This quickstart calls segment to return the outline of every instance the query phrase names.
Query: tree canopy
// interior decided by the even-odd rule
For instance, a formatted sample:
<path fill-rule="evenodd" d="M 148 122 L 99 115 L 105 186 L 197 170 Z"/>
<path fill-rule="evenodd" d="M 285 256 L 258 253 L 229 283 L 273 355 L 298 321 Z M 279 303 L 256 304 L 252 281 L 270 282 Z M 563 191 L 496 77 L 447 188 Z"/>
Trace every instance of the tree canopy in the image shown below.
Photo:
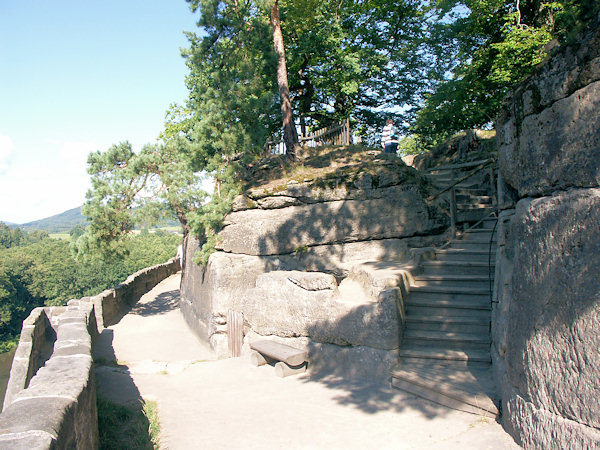
<path fill-rule="evenodd" d="M 545 47 L 553 38 L 564 43 L 598 14 L 600 4 L 592 0 L 545 1 L 541 0 L 401 0 L 393 2 L 381 0 L 187 0 L 193 13 L 199 13 L 198 33 L 188 32 L 189 47 L 182 52 L 190 72 L 185 80 L 190 94 L 185 104 L 171 106 L 160 141 L 135 153 L 128 143 L 117 144 L 105 152 L 91 153 L 88 162 L 93 183 L 84 212 L 92 223 L 76 244 L 80 252 L 114 252 L 135 224 L 170 212 L 178 218 L 185 232 L 202 238 L 205 260 L 233 197 L 243 186 L 246 168 L 264 156 L 264 142 L 273 137 L 292 139 L 284 130 L 291 122 L 303 133 L 350 117 L 355 134 L 375 143 L 376 133 L 390 115 L 409 137 L 403 148 L 418 152 L 466 128 L 491 127 L 501 102 L 508 89 L 530 74 L 547 57 Z M 211 202 L 201 183 L 203 175 L 216 180 Z M 289 91 L 289 108 L 284 104 Z"/>

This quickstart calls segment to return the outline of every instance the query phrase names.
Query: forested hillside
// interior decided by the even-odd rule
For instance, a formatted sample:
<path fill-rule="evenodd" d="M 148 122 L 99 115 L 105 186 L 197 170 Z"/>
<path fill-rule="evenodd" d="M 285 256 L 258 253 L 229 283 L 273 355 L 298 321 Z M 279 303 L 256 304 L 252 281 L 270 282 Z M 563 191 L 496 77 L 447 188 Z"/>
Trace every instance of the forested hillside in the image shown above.
<path fill-rule="evenodd" d="M 86 221 L 85 217 L 81 214 L 81 207 L 77 207 L 66 211 L 62 213 L 42 219 L 18 225 L 19 228 L 27 230 L 43 230 L 52 233 L 63 233 L 68 232 L 78 225 L 85 225 Z"/>
<path fill-rule="evenodd" d="M 18 229 L 11 229 L 0 222 L 0 351 L 7 350 L 20 332 L 22 321 L 34 307 L 48 305 L 63 305 L 70 299 L 94 295 L 123 281 L 131 274 L 143 268 L 164 262 L 175 256 L 181 237 L 175 234 L 157 233 L 144 233 L 129 237 L 124 243 L 122 256 L 109 259 L 92 258 L 76 261 L 72 255 L 69 241 L 49 238 L 47 232 L 28 232 Z"/>

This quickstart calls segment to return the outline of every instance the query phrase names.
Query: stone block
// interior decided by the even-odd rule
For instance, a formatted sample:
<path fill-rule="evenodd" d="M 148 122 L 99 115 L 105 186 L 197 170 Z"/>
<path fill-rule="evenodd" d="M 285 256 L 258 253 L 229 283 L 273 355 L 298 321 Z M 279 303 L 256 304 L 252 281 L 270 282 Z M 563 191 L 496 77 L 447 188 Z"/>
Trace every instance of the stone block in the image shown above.
<path fill-rule="evenodd" d="M 73 421 L 75 405 L 73 399 L 54 397 L 40 397 L 36 398 L 27 398 L 20 400 L 16 399 L 0 416 L 0 435 L 15 433 L 26 433 L 31 430 L 38 430 L 47 433 L 56 439 L 60 433 L 66 430 L 73 430 L 74 426 Z"/>
<path fill-rule="evenodd" d="M 504 180 L 518 191 L 520 197 L 529 196 L 548 195 L 557 190 L 573 187 L 592 187 L 600 185 L 600 119 L 597 114 L 600 104 L 600 81 L 584 87 L 567 97 L 557 101 L 549 107 L 535 114 L 528 115 L 518 122 L 513 118 L 498 124 L 499 134 L 499 165 Z"/>
<path fill-rule="evenodd" d="M 397 304 L 395 295 L 382 296 L 379 301 L 369 301 L 359 304 L 353 299 L 342 297 L 337 290 L 329 287 L 334 281 L 332 276 L 325 274 L 309 274 L 311 281 L 321 276 L 324 289 L 318 290 L 308 290 L 291 280 L 302 277 L 303 272 L 274 271 L 257 276 L 255 289 L 247 291 L 239 309 L 252 330 L 261 335 L 276 335 L 282 337 L 309 337 L 316 342 L 355 346 L 360 345 L 389 350 L 399 347 L 401 327 Z"/>
<path fill-rule="evenodd" d="M 507 402 L 506 409 L 508 413 L 504 421 L 505 427 L 518 437 L 518 441 L 523 448 L 530 448 L 554 450 L 573 449 L 595 449 L 600 447 L 600 432 L 597 428 L 589 427 L 575 421 L 568 420 L 561 416 L 541 408 L 537 408 L 530 402 L 517 395 L 512 398 Z"/>
<path fill-rule="evenodd" d="M 426 204 L 418 190 L 407 189 L 387 198 L 378 198 L 367 200 L 343 200 L 299 206 L 293 206 L 275 210 L 253 210 L 234 212 L 227 216 L 227 225 L 219 234 L 219 248 L 226 252 L 250 255 L 271 255 L 291 253 L 311 246 L 378 239 L 400 238 L 430 233 L 439 230 L 446 222 L 445 217 L 440 212 Z"/>
<path fill-rule="evenodd" d="M 11 434 L 0 435 L 0 448 L 4 448 L 14 450 L 50 449 L 56 449 L 56 441 L 50 434 L 39 431 L 30 431 L 25 433 Z"/>
<path fill-rule="evenodd" d="M 514 223 L 515 256 L 509 293 L 510 300 L 506 314 L 506 348 L 505 359 L 509 381 L 527 403 L 531 403 L 533 408 L 546 411 L 589 427 L 600 428 L 600 386 L 597 381 L 600 368 L 600 289 L 598 270 L 600 261 L 600 188 L 565 192 L 549 197 L 523 200 L 518 203 Z"/>

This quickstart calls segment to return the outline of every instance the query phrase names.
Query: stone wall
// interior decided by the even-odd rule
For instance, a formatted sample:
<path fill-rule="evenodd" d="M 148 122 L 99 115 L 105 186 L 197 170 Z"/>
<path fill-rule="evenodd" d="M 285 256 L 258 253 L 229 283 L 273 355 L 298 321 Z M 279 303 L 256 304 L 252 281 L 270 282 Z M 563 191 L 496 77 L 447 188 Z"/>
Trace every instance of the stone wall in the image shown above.
<path fill-rule="evenodd" d="M 499 228 L 499 247 L 496 264 L 495 307 L 493 313 L 493 360 L 502 401 L 502 412 L 505 427 L 524 448 L 600 448 L 600 385 L 597 378 L 600 371 L 600 283 L 598 272 L 600 265 L 600 92 L 600 29 L 596 22 L 574 45 L 561 49 L 533 76 L 520 86 L 506 99 L 498 124 L 499 164 L 503 184 L 500 190 L 509 194 L 500 203 L 503 208 Z"/>
<path fill-rule="evenodd" d="M 126 281 L 116 286 L 115 288 L 107 290 L 96 296 L 84 299 L 92 302 L 95 306 L 96 316 L 96 320 L 100 328 L 106 327 L 118 322 L 124 313 L 141 298 L 141 296 L 150 290 L 164 279 L 181 270 L 180 260 L 177 258 L 172 258 L 168 262 L 143 269 L 129 276 Z"/>
<path fill-rule="evenodd" d="M 180 259 L 173 259 L 168 262 L 139 271 L 132 275 L 123 283 L 95 297 L 69 301 L 67 307 L 36 308 L 24 322 L 20 339 L 13 363 L 3 409 L 0 419 L 0 448 L 23 449 L 44 449 L 99 448 L 95 385 L 92 355 L 94 340 L 102 328 L 118 321 L 131 305 L 138 301 L 141 296 L 165 278 L 180 270 Z"/>
<path fill-rule="evenodd" d="M 183 272 L 181 308 L 190 327 L 204 340 L 209 342 L 221 358 L 229 357 L 227 318 L 230 310 L 244 316 L 244 351 L 254 339 L 270 338 L 309 350 L 311 372 L 387 378 L 390 365 L 396 361 L 403 330 L 403 295 L 407 281 L 402 270 L 390 271 L 378 266 L 365 266 L 366 261 L 390 261 L 397 265 L 411 260 L 410 248 L 429 246 L 447 225 L 447 217 L 439 207 L 426 201 L 427 193 L 418 173 L 399 160 L 375 160 L 375 168 L 371 173 L 360 172 L 349 182 L 343 178 L 327 183 L 316 180 L 289 181 L 284 185 L 254 188 L 235 199 L 233 212 L 226 217 L 224 230 L 219 234 L 218 251 L 211 256 L 205 268 L 192 262 L 200 244 L 191 237 L 185 245 L 185 267 Z"/>

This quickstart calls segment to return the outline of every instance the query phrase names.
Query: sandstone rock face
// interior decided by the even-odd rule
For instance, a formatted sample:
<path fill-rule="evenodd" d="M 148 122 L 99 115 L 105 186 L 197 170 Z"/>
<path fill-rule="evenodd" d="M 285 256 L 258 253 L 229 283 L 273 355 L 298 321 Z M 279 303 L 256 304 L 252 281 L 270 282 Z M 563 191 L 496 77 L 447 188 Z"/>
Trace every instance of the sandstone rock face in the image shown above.
<path fill-rule="evenodd" d="M 566 48 L 545 64 L 539 72 L 518 88 L 506 100 L 498 120 L 499 166 L 505 181 L 518 190 L 521 197 L 547 195 L 556 190 L 572 187 L 592 187 L 600 184 L 600 131 L 597 113 L 600 107 L 600 30 L 596 29 L 581 38 L 583 42 L 576 46 Z"/>
<path fill-rule="evenodd" d="M 511 319 L 507 331 L 506 356 L 508 377 L 513 386 L 523 387 L 522 397 L 529 400 L 537 407 L 592 427 L 600 428 L 600 404 L 594 400 L 600 393 L 598 378 L 600 371 L 600 335 L 590 330 L 600 330 L 600 280 L 598 273 L 600 262 L 600 189 L 574 191 L 534 200 L 523 200 L 519 203 L 514 223 L 516 249 L 510 292 L 511 299 L 508 315 Z"/>
<path fill-rule="evenodd" d="M 497 382 L 502 399 L 504 425 L 524 448 L 600 448 L 600 385 L 598 381 L 600 365 L 600 279 L 597 274 L 600 263 L 600 118 L 597 113 L 600 100 L 600 35 L 597 22 L 578 45 L 564 49 L 509 97 L 499 121 L 499 158 L 501 175 L 519 194 L 505 205 L 516 200 L 516 212 L 504 211 L 499 221 L 496 263 L 495 300 L 492 322 L 492 354 Z"/>
<path fill-rule="evenodd" d="M 324 359 L 313 352 L 311 364 L 323 372 L 333 368 L 326 361 L 339 351 L 345 361 L 336 368 L 348 374 L 383 377 L 396 357 L 402 335 L 403 317 L 400 287 L 369 289 L 343 281 L 350 278 L 356 265 L 366 261 L 408 261 L 411 248 L 431 245 L 435 240 L 434 234 L 443 230 L 448 220 L 438 205 L 425 202 L 431 186 L 416 171 L 395 158 L 356 157 L 344 153 L 338 170 L 331 170 L 330 161 L 324 161 L 323 172 L 295 180 L 277 178 L 250 189 L 234 199 L 232 212 L 224 219 L 224 227 L 218 237 L 217 252 L 212 254 L 205 268 L 190 264 L 200 245 L 192 240 L 186 244 L 181 306 L 187 321 L 200 337 L 210 342 L 219 357 L 229 357 L 227 318 L 232 311 L 244 317 L 244 336 L 258 336 L 303 342 L 304 348 L 317 346 L 329 355 Z M 269 175 L 259 179 L 270 180 Z"/>
<path fill-rule="evenodd" d="M 319 245 L 380 239 L 399 238 L 430 233 L 441 228 L 444 224 L 442 216 L 437 214 L 424 201 L 419 191 L 408 188 L 395 187 L 376 191 L 382 197 L 363 200 L 341 200 L 275 209 L 264 210 L 258 209 L 235 212 L 227 216 L 227 225 L 220 234 L 219 248 L 225 252 L 240 253 L 251 255 L 268 255 L 292 253 L 300 248 Z"/>
<path fill-rule="evenodd" d="M 309 273 L 294 271 L 276 271 L 260 275 L 257 279 L 255 289 L 247 291 L 241 309 L 252 330 L 262 335 L 276 335 L 284 337 L 310 337 L 314 342 L 334 344 L 342 346 L 364 346 L 385 350 L 398 349 L 401 332 L 395 297 L 389 296 L 382 296 L 380 301 L 367 300 L 359 303 L 350 298 L 345 298 L 338 292 L 336 280 L 331 275 L 320 273 Z"/>

